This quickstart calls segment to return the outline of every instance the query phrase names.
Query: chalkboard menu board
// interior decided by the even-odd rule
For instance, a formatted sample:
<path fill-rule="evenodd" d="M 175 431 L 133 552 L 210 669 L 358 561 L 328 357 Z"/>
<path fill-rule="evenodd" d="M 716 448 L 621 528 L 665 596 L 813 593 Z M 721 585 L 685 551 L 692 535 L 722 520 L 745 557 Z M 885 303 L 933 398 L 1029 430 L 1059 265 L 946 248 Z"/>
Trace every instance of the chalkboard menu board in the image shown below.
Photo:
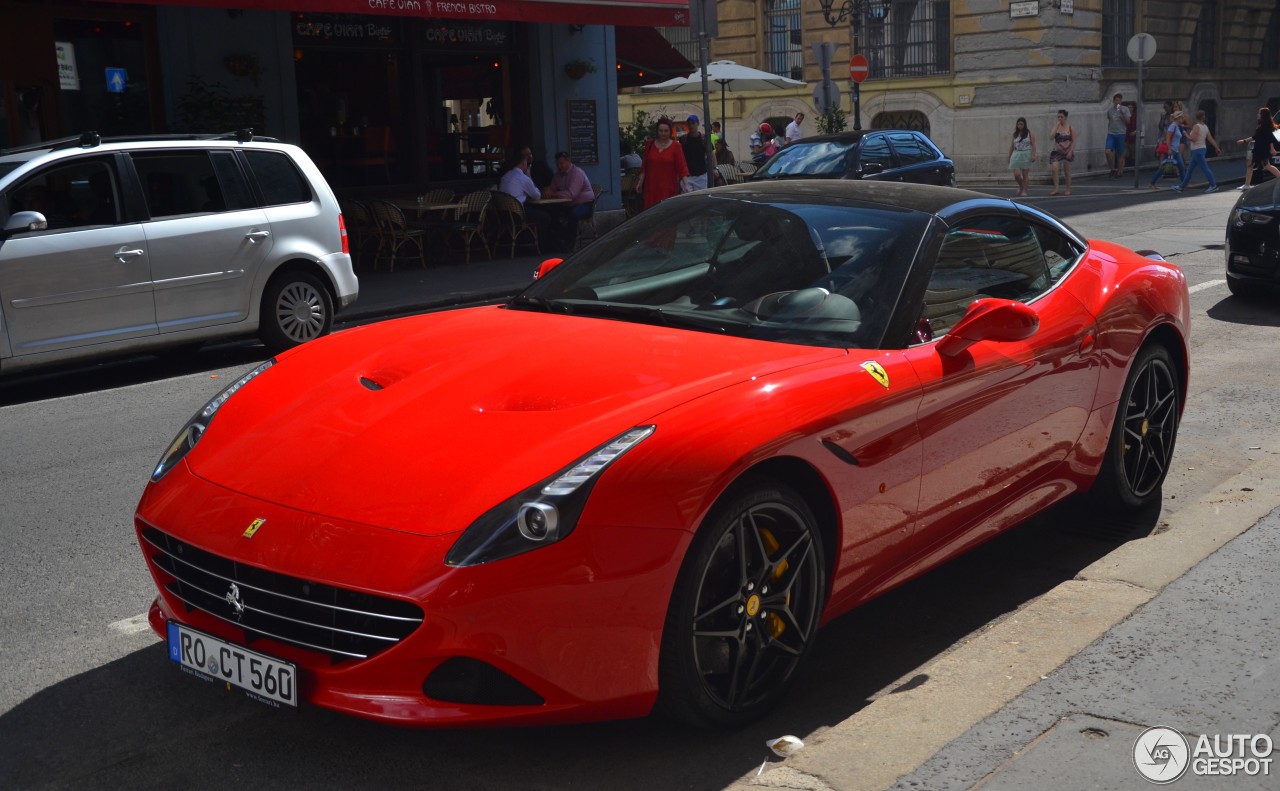
<path fill-rule="evenodd" d="M 596 101 L 588 99 L 567 100 L 569 135 L 569 151 L 572 161 L 579 165 L 594 165 L 599 163 L 597 108 Z"/>

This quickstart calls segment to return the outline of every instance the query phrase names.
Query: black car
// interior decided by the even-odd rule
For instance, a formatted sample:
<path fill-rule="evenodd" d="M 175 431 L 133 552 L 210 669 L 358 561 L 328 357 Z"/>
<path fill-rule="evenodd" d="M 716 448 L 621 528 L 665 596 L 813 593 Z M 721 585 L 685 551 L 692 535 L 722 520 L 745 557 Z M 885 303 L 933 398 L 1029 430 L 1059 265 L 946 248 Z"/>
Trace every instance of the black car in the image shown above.
<path fill-rule="evenodd" d="M 955 179 L 954 165 L 925 134 L 912 130 L 863 130 L 804 138 L 782 148 L 756 171 L 751 180 L 768 180 L 788 178 L 868 179 L 954 186 Z"/>
<path fill-rule="evenodd" d="M 1226 231 L 1226 279 L 1231 294 L 1243 296 L 1258 292 L 1258 286 L 1280 286 L 1280 180 L 1270 180 L 1242 192 L 1229 216 Z"/>

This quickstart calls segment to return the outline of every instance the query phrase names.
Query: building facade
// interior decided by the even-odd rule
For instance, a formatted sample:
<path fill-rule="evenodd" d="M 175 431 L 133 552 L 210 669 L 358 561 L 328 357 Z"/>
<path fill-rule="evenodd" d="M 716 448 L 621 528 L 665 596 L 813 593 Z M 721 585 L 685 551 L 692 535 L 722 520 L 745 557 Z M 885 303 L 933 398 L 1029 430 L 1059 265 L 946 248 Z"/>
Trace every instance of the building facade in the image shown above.
<path fill-rule="evenodd" d="M 1066 109 L 1077 136 L 1075 174 L 1105 171 L 1105 110 L 1115 92 L 1140 102 L 1143 159 L 1150 163 L 1163 101 L 1178 100 L 1190 111 L 1203 109 L 1219 142 L 1251 135 L 1258 106 L 1280 104 L 1280 0 L 870 0 L 845 4 L 855 15 L 832 26 L 825 20 L 820 0 L 718 0 L 719 35 L 711 42 L 712 57 L 808 81 L 806 89 L 729 94 L 724 121 L 731 148 L 745 153 L 748 135 L 762 122 L 806 112 L 809 134 L 816 132 L 814 91 L 822 77 L 812 44 L 831 41 L 838 46 L 831 74 L 841 89 L 841 106 L 854 124 L 847 64 L 855 49 L 867 58 L 869 74 L 861 86 L 860 114 L 863 128 L 909 127 L 924 130 L 955 160 L 959 177 L 970 182 L 1007 179 L 1007 146 L 1016 118 L 1025 117 L 1044 152 L 1059 109 Z M 632 93 L 620 98 L 621 118 L 628 122 L 637 110 L 679 118 L 689 113 L 702 114 L 698 95 Z M 1127 43 L 1138 32 L 1153 36 L 1157 53 L 1143 65 L 1143 92 L 1138 96 L 1139 69 L 1127 53 Z M 1224 145 L 1224 153 L 1243 156 L 1243 148 Z M 1047 157 L 1040 157 L 1040 176 L 1047 174 Z M 714 119 L 721 104 L 711 101 Z"/>
<path fill-rule="evenodd" d="M 419 191 L 446 184 L 461 190 L 492 183 L 507 148 L 529 145 L 537 158 L 549 162 L 557 151 L 569 151 L 594 181 L 610 188 L 601 206 L 618 203 L 617 85 L 644 72 L 644 51 L 621 63 L 615 50 L 614 24 L 682 24 L 688 15 L 684 0 L 597 0 L 587 4 L 540 0 L 493 0 L 481 3 L 417 0 L 142 0 L 123 3 L 94 0 L 3 0 L 7 24 L 0 27 L 0 148 L 91 131 L 114 135 L 174 132 L 228 132 L 244 127 L 303 146 L 340 194 Z"/>

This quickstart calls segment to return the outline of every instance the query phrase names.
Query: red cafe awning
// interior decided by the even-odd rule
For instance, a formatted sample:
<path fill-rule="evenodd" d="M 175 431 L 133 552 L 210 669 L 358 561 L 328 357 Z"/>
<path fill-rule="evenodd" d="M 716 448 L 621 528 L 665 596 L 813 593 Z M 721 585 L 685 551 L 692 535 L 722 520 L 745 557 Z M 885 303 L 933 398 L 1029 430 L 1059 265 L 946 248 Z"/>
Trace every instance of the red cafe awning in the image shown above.
<path fill-rule="evenodd" d="M 339 14 L 363 14 L 430 19 L 462 19 L 476 21 L 513 21 L 546 23 L 672 26 L 688 26 L 688 0 L 125 0 L 152 5 L 179 5 Z"/>

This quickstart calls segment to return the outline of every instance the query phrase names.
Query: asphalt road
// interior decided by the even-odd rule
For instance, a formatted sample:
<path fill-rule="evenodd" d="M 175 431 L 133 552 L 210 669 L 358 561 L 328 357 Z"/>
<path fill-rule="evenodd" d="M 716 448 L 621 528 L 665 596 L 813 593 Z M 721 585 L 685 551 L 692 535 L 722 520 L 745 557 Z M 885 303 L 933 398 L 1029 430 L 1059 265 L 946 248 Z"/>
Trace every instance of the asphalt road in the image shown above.
<path fill-rule="evenodd" d="M 130 518 L 138 494 L 162 447 L 186 418 L 227 380 L 262 356 L 254 345 L 232 344 L 165 367 L 129 361 L 0 383 L 0 532 L 5 548 L 0 564 L 0 787 L 348 787 L 704 789 L 749 783 L 766 755 L 764 739 L 790 733 L 807 739 L 855 721 L 884 696 L 922 685 L 920 667 L 950 654 L 1134 539 L 1159 532 L 1184 506 L 1197 502 L 1277 448 L 1273 390 L 1279 305 L 1229 298 L 1222 277 L 1222 228 L 1234 194 L 1172 196 L 1105 191 L 1090 195 L 1079 185 L 1071 198 L 1036 199 L 1089 235 L 1162 251 L 1186 270 L 1193 293 L 1193 377 L 1187 412 L 1161 512 L 1122 523 L 1063 507 L 834 623 L 823 635 L 809 670 L 789 701 L 761 724 L 733 733 L 691 732 L 657 720 L 527 730 L 434 732 L 396 729 L 315 710 L 283 714 L 183 676 L 167 661 L 161 642 L 138 622 L 154 593 L 135 543 Z M 833 773 L 831 787 L 861 788 L 856 778 Z"/>

